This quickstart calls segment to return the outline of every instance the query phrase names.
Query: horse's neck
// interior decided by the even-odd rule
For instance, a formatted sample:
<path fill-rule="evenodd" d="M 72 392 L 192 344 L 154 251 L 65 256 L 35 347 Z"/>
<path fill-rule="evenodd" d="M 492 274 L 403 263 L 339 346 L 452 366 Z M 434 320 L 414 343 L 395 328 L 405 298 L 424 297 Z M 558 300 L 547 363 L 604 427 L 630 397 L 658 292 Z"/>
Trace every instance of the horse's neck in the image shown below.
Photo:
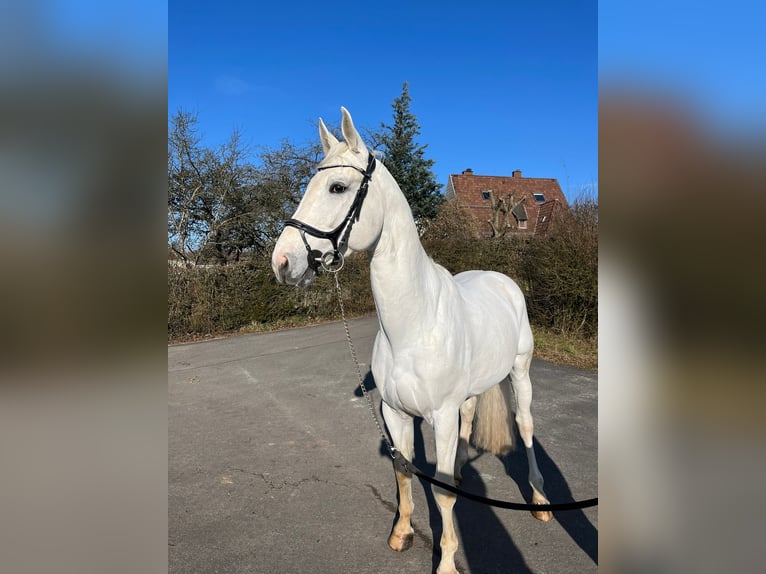
<path fill-rule="evenodd" d="M 387 187 L 385 220 L 381 235 L 370 258 L 372 289 L 381 326 L 391 341 L 404 340 L 413 330 L 413 323 L 423 327 L 433 315 L 434 295 L 435 284 L 440 280 L 440 273 L 423 248 L 407 201 L 393 178 L 389 175 L 391 185 Z"/>

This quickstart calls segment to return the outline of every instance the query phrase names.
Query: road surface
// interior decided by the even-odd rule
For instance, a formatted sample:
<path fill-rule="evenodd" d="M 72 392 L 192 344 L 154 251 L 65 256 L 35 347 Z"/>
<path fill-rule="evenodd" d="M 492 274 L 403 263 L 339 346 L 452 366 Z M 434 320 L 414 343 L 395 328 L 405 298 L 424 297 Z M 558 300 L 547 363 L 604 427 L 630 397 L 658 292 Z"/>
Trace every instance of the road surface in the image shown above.
<path fill-rule="evenodd" d="M 169 572 L 178 574 L 237 573 L 429 573 L 439 564 L 440 517 L 428 484 L 414 480 L 415 540 L 412 549 L 399 555 L 385 544 L 396 512 L 396 486 L 391 462 L 381 449 L 381 442 L 357 383 L 341 322 L 318 326 L 168 347 L 169 449 Z M 461 573 L 585 573 L 597 571 L 597 508 L 557 513 L 551 523 L 541 523 L 526 512 L 495 509 L 461 498 L 454 507 L 460 544 L 456 562 Z M 551 503 L 597 497 L 597 373 L 534 360 L 532 366 L 537 457 Z M 463 488 L 493 498 L 523 502 L 532 500 L 523 448 L 502 458 L 475 452 L 463 472 Z M 377 318 L 351 320 L 350 327 L 364 373 L 368 371 Z M 435 459 L 432 429 L 425 423 L 416 423 L 416 464 L 425 472 L 433 472 Z"/>

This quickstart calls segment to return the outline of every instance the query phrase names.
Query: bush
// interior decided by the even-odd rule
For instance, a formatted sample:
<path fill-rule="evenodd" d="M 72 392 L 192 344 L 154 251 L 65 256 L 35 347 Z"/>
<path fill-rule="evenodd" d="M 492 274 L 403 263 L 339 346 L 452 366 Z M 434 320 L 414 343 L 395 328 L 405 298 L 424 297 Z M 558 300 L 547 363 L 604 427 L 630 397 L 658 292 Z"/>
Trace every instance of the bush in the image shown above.
<path fill-rule="evenodd" d="M 181 268 L 168 266 L 168 337 L 174 338 L 192 335 L 205 335 L 234 330 L 252 322 L 271 321 L 284 314 L 287 301 L 275 295 L 277 286 L 270 268 L 253 263 L 228 266 Z"/>
<path fill-rule="evenodd" d="M 598 263 L 597 202 L 589 199 L 578 199 L 572 207 L 572 216 L 560 221 L 551 236 L 531 239 L 525 252 L 520 270 L 524 285 L 530 319 L 533 324 L 550 328 L 562 334 L 580 336 L 588 338 L 596 335 L 598 320 Z"/>
<path fill-rule="evenodd" d="M 309 321 L 336 319 L 340 317 L 340 310 L 335 293 L 334 281 L 329 274 L 322 275 L 307 289 L 289 288 L 278 284 L 267 259 L 232 265 L 209 267 L 168 267 L 168 338 L 172 340 L 212 335 L 246 328 L 271 325 L 300 320 Z M 374 311 L 366 256 L 355 256 L 348 259 L 342 277 L 344 305 L 349 315 L 362 315 Z"/>
<path fill-rule="evenodd" d="M 532 239 L 529 244 L 526 255 L 523 260 L 521 272 L 523 277 L 530 321 L 534 324 L 551 328 L 563 334 L 581 335 L 587 337 L 595 335 L 597 326 L 597 266 L 591 266 L 587 264 L 588 255 L 578 250 L 577 246 L 558 237 Z"/>
<path fill-rule="evenodd" d="M 471 214 L 460 208 L 455 200 L 450 200 L 444 202 L 441 206 L 437 217 L 433 220 L 427 221 L 424 225 L 424 230 L 421 238 L 424 242 L 460 239 L 474 239 L 479 237 L 479 232 L 476 220 Z"/>
<path fill-rule="evenodd" d="M 499 240 L 489 240 L 453 239 L 438 241 L 431 241 L 423 243 L 427 252 L 436 262 L 442 265 L 454 274 L 474 269 L 499 271 L 517 280 L 520 262 L 527 240 L 519 237 Z"/>
<path fill-rule="evenodd" d="M 424 234 L 424 246 L 431 257 L 453 273 L 474 269 L 499 271 L 513 278 L 525 292 L 531 324 L 567 335 L 590 338 L 595 335 L 597 328 L 597 275 L 598 257 L 597 234 L 597 203 L 581 200 L 573 205 L 572 216 L 561 222 L 552 236 L 542 238 L 514 236 L 501 239 L 477 240 L 459 213 L 448 210 L 445 217 Z M 328 274 L 321 275 L 308 289 L 288 288 L 277 284 L 267 258 L 226 266 L 189 268 L 168 267 L 168 338 L 174 339 L 217 334 L 244 328 L 336 319 L 341 318 L 333 278 Z M 346 313 L 351 317 L 375 312 L 369 277 L 369 263 L 366 255 L 358 254 L 348 258 L 340 276 Z"/>

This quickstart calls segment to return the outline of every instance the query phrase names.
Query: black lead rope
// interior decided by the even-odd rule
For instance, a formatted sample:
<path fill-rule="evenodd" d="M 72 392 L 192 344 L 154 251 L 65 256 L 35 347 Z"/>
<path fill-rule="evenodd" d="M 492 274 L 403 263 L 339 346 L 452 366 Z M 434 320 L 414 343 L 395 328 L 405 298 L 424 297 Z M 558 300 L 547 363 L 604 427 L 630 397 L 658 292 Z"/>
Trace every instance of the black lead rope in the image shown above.
<path fill-rule="evenodd" d="M 594 498 L 566 503 L 550 504 L 529 504 L 504 501 L 488 498 L 459 489 L 452 485 L 445 483 L 422 472 L 403 456 L 398 450 L 394 449 L 392 456 L 395 469 L 408 474 L 413 474 L 436 486 L 468 499 L 491 506 L 507 509 L 529 511 L 564 511 L 588 508 L 598 505 L 598 498 Z"/>

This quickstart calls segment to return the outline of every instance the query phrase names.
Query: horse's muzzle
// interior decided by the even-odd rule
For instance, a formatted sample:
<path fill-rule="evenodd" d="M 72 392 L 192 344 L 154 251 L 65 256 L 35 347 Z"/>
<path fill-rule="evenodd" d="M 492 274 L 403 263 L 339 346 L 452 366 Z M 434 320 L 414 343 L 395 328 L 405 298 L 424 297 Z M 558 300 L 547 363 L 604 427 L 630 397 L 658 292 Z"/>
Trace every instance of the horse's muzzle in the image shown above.
<path fill-rule="evenodd" d="M 312 283 L 318 273 L 312 267 L 308 267 L 299 274 L 295 274 L 295 268 L 291 265 L 288 257 L 281 254 L 277 255 L 275 254 L 272 261 L 272 269 L 277 280 L 280 284 L 297 286 L 301 287 L 305 287 Z"/>
<path fill-rule="evenodd" d="M 275 257 L 273 263 L 273 269 L 275 276 L 277 280 L 280 284 L 285 284 L 287 281 L 287 275 L 289 266 L 289 262 L 286 256 L 280 255 Z"/>

